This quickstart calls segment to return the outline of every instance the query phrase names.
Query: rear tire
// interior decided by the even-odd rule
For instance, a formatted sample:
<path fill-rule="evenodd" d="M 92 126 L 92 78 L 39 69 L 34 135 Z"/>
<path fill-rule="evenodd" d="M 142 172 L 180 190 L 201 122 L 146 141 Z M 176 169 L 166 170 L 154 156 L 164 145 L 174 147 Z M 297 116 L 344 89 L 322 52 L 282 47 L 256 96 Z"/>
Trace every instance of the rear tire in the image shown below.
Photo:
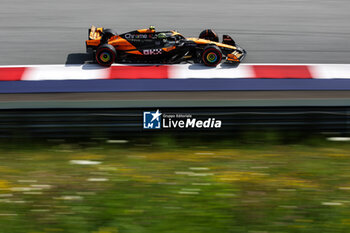
<path fill-rule="evenodd" d="M 109 67 L 115 62 L 116 56 L 116 52 L 115 48 L 111 45 L 107 44 L 100 45 L 97 49 L 96 53 L 95 58 L 98 64 L 99 64 L 102 66 Z"/>
<path fill-rule="evenodd" d="M 222 57 L 222 53 L 218 46 L 212 45 L 208 45 L 210 46 L 205 47 L 201 55 L 201 59 L 205 66 L 216 67 L 217 65 L 221 63 Z"/>

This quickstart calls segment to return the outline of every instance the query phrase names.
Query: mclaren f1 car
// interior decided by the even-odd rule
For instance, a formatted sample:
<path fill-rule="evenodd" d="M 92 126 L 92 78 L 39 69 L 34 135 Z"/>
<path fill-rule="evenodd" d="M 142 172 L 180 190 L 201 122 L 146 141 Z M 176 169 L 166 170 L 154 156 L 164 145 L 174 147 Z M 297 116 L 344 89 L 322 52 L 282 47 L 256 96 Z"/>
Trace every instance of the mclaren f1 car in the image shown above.
<path fill-rule="evenodd" d="M 86 40 L 87 53 L 93 53 L 94 60 L 99 64 L 107 67 L 111 66 L 114 62 L 121 63 L 154 63 L 177 64 L 186 61 L 191 61 L 195 63 L 203 63 L 204 65 L 214 67 L 224 61 L 232 63 L 238 63 L 242 61 L 246 55 L 246 51 L 237 45 L 233 39 L 227 35 L 223 35 L 223 39 L 221 43 L 216 33 L 212 30 L 208 29 L 201 32 L 198 38 L 187 38 L 175 31 L 156 31 L 154 27 L 132 31 L 122 34 L 117 34 L 110 29 L 98 28 L 92 26 L 88 32 L 88 40 Z"/>

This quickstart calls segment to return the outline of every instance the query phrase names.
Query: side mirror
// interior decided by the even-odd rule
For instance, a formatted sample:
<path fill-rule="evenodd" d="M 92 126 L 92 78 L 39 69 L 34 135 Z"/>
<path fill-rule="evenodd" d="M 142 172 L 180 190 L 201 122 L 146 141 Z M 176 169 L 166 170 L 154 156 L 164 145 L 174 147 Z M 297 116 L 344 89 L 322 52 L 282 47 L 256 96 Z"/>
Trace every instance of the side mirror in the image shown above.
<path fill-rule="evenodd" d="M 235 46 L 236 44 L 234 40 L 229 36 L 227 35 L 223 35 L 223 39 L 222 43 L 225 44 Z"/>

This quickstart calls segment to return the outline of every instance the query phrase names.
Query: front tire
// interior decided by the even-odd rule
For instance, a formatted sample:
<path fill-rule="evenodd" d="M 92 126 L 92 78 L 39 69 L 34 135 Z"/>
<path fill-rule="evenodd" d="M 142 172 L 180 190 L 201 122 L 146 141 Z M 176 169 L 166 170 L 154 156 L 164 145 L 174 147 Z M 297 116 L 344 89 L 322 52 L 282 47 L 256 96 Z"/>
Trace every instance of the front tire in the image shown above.
<path fill-rule="evenodd" d="M 206 66 L 215 67 L 219 64 L 221 63 L 222 57 L 222 53 L 218 46 L 212 45 L 211 45 L 206 47 L 205 47 L 202 53 L 201 57 L 202 61 Z"/>
<path fill-rule="evenodd" d="M 96 52 L 95 58 L 98 64 L 102 66 L 109 67 L 115 62 L 116 56 L 116 52 L 115 48 L 111 45 L 107 44 L 102 44 L 104 45 L 99 46 Z"/>

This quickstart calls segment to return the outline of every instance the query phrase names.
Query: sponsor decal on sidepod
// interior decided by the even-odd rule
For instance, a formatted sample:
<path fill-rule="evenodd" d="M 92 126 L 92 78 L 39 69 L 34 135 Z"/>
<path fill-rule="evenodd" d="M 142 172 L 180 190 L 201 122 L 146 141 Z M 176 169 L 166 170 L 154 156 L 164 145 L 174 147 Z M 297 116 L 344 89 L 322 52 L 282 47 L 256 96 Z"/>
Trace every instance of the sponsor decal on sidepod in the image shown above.
<path fill-rule="evenodd" d="M 158 55 L 162 54 L 162 49 L 146 49 L 148 50 L 143 50 L 143 54 L 146 55 Z"/>

